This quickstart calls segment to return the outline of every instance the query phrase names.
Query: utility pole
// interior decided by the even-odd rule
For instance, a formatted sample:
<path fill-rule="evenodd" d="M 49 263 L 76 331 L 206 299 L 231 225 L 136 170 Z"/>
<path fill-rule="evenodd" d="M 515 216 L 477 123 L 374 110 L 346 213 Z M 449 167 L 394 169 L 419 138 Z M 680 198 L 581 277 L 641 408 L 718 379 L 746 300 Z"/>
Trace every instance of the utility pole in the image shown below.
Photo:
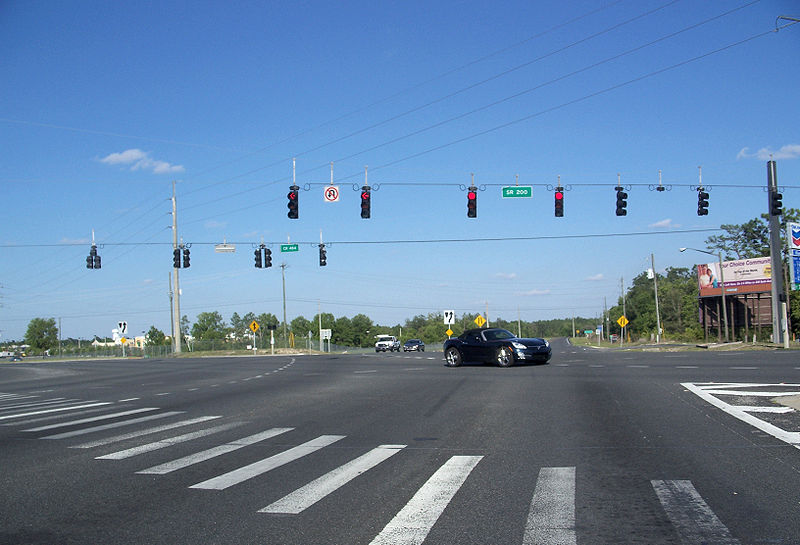
<path fill-rule="evenodd" d="M 620 284 L 621 282 L 621 288 L 623 308 L 623 316 L 627 317 L 626 316 L 626 304 L 624 288 L 624 277 L 621 277 Z M 621 340 L 620 344 L 622 345 L 624 343 L 624 339 L 626 330 L 626 326 L 621 326 Z"/>
<path fill-rule="evenodd" d="M 783 275 L 779 272 L 783 270 L 782 249 L 780 234 L 780 215 L 772 215 L 772 201 L 773 195 L 778 193 L 776 162 L 771 160 L 767 162 L 768 186 L 768 210 L 771 266 L 772 270 L 771 292 L 773 325 L 773 340 L 776 344 L 783 343 L 788 349 L 788 335 L 786 329 L 788 325 L 786 318 L 786 296 L 784 288 Z"/>
<path fill-rule="evenodd" d="M 173 350 L 176 354 L 181 353 L 180 303 L 179 268 L 173 267 L 172 288 L 174 300 L 174 308 L 172 314 L 173 344 Z M 173 247 L 173 251 L 178 250 L 177 210 L 175 188 L 175 181 L 172 182 L 172 213 Z"/>
<path fill-rule="evenodd" d="M 282 280 L 283 302 L 283 324 L 284 340 L 285 348 L 289 349 L 288 348 L 287 320 L 286 309 L 286 300 L 285 277 L 285 272 L 286 264 L 285 262 L 281 264 L 282 274 Z"/>
<path fill-rule="evenodd" d="M 655 307 L 657 323 L 656 340 L 656 344 L 660 343 L 661 335 L 661 329 L 659 307 L 658 297 L 657 280 L 657 276 L 655 267 L 654 262 L 654 255 L 655 254 L 651 253 L 651 265 L 653 273 L 654 284 L 655 298 Z"/>
<path fill-rule="evenodd" d="M 170 317 L 171 337 L 174 341 L 175 335 L 175 323 L 173 318 L 174 314 L 173 303 L 172 278 L 172 274 L 170 271 L 169 276 L 169 284 L 168 282 L 169 289 L 168 293 L 170 304 Z"/>

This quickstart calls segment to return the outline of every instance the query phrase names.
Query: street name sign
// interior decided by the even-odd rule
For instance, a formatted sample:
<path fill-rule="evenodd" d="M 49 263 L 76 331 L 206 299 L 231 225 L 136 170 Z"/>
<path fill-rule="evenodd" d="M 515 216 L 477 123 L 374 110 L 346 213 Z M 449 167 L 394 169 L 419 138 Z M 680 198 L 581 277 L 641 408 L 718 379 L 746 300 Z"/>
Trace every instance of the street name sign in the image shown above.
<path fill-rule="evenodd" d="M 299 248 L 298 244 L 281 244 L 280 249 L 281 252 L 298 252 Z"/>
<path fill-rule="evenodd" d="M 509 186 L 502 188 L 502 198 L 532 198 L 532 186 Z"/>

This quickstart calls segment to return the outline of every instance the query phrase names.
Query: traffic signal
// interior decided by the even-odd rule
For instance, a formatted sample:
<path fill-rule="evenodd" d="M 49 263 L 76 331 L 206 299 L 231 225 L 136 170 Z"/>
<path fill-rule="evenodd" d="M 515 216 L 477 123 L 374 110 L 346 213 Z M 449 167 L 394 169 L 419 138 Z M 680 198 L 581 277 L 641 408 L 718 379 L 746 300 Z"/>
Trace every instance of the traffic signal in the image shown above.
<path fill-rule="evenodd" d="M 477 188 L 474 186 L 470 186 L 468 191 L 467 216 L 469 218 L 477 218 Z"/>
<path fill-rule="evenodd" d="M 298 196 L 299 186 L 295 185 L 290 186 L 290 191 L 287 196 L 288 200 L 287 206 L 289 210 L 287 216 L 291 219 L 299 219 Z"/>
<path fill-rule="evenodd" d="M 770 190 L 770 196 L 769 200 L 770 208 L 770 216 L 778 216 L 782 215 L 782 194 L 775 190 Z"/>
<path fill-rule="evenodd" d="M 271 255 L 272 253 L 270 249 L 265 247 L 264 250 L 264 268 L 268 268 L 272 266 L 272 262 Z"/>
<path fill-rule="evenodd" d="M 627 216 L 627 211 L 626 209 L 627 205 L 627 201 L 628 193 L 624 192 L 621 186 L 615 186 L 616 194 L 616 216 Z"/>
<path fill-rule="evenodd" d="M 370 186 L 366 185 L 362 187 L 361 198 L 361 218 L 366 219 L 370 218 L 371 213 L 370 209 L 371 201 Z"/>
<path fill-rule="evenodd" d="M 698 201 L 697 216 L 703 216 L 708 215 L 709 198 L 709 194 L 702 188 L 698 188 Z"/>
<path fill-rule="evenodd" d="M 96 244 L 91 246 L 90 252 L 86 259 L 86 267 L 89 269 L 101 269 L 101 259 L 97 252 Z"/>
<path fill-rule="evenodd" d="M 263 267 L 262 258 L 262 248 L 264 247 L 260 247 L 255 250 L 254 254 L 255 258 L 255 267 L 257 268 L 261 268 Z"/>
<path fill-rule="evenodd" d="M 190 266 L 190 252 L 188 248 L 184 247 L 183 250 L 183 267 L 185 268 L 189 268 Z"/>
<path fill-rule="evenodd" d="M 555 217 L 563 217 L 564 213 L 564 197 L 563 188 L 559 186 L 555 190 L 554 196 L 555 198 L 554 204 L 555 206 Z"/>
<path fill-rule="evenodd" d="M 181 262 L 181 256 L 180 249 L 176 248 L 173 251 L 173 268 L 180 268 Z"/>
<path fill-rule="evenodd" d="M 326 253 L 325 244 L 319 244 L 319 265 L 322 266 L 326 266 L 327 264 Z"/>

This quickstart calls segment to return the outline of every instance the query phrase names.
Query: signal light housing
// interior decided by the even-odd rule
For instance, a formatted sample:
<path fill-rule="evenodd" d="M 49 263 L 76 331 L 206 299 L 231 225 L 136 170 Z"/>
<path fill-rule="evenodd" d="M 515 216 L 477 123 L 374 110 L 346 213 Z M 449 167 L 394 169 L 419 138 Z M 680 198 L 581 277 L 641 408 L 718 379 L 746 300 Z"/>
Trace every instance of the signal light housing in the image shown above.
<path fill-rule="evenodd" d="M 361 219 L 369 219 L 371 216 L 371 192 L 370 194 L 371 187 L 366 185 L 362 187 L 361 198 Z"/>
<path fill-rule="evenodd" d="M 554 209 L 555 217 L 563 217 L 564 213 L 564 198 L 563 187 L 558 186 L 555 190 L 554 197 Z"/>
<path fill-rule="evenodd" d="M 181 264 L 181 256 L 180 249 L 176 248 L 173 251 L 173 268 L 180 268 Z"/>
<path fill-rule="evenodd" d="M 189 268 L 190 266 L 190 252 L 188 248 L 184 247 L 183 250 L 183 268 Z"/>
<path fill-rule="evenodd" d="M 782 215 L 782 194 L 775 190 L 771 190 L 769 194 L 770 214 L 772 216 L 778 216 Z"/>
<path fill-rule="evenodd" d="M 709 193 L 702 188 L 698 188 L 698 201 L 697 216 L 704 216 L 708 215 L 709 197 Z"/>
<path fill-rule="evenodd" d="M 477 218 L 477 189 L 474 185 L 469 187 L 469 190 L 467 195 L 468 199 L 467 206 L 467 218 Z"/>
<path fill-rule="evenodd" d="M 264 268 L 268 268 L 272 266 L 272 261 L 271 257 L 272 251 L 268 248 L 264 247 Z"/>
<path fill-rule="evenodd" d="M 254 252 L 254 264 L 256 268 L 263 268 L 262 255 L 263 248 L 259 246 Z"/>
<path fill-rule="evenodd" d="M 628 194 L 623 191 L 623 186 L 615 186 L 616 194 L 616 216 L 627 216 L 627 200 Z"/>
<path fill-rule="evenodd" d="M 319 265 L 322 266 L 326 266 L 327 262 L 325 244 L 321 243 L 320 245 L 319 243 Z"/>
<path fill-rule="evenodd" d="M 299 196 L 298 192 L 300 187 L 296 185 L 292 185 L 288 194 L 287 195 L 288 200 L 287 207 L 289 209 L 287 217 L 291 219 L 299 219 Z"/>
<path fill-rule="evenodd" d="M 91 247 L 90 252 L 86 259 L 86 267 L 89 269 L 101 269 L 101 258 L 97 253 L 97 249 L 95 244 L 93 243 Z"/>

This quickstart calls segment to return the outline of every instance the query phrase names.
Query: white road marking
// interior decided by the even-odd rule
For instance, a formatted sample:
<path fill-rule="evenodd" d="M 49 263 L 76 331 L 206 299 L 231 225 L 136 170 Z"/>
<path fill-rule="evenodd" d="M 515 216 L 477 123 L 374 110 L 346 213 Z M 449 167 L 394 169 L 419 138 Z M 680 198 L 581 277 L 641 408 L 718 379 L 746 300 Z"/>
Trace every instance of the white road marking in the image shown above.
<path fill-rule="evenodd" d="M 698 366 L 692 366 L 688 365 L 686 366 L 675 366 L 676 369 L 697 369 L 700 367 Z"/>
<path fill-rule="evenodd" d="M 370 545 L 421 545 L 437 520 L 476 465 L 484 457 L 480 456 L 453 456 L 422 486 L 412 498 L 375 538 Z"/>
<path fill-rule="evenodd" d="M 798 395 L 798 392 L 775 392 L 753 391 L 727 390 L 704 390 L 705 393 L 713 395 L 745 396 L 748 397 L 769 397 L 794 396 Z"/>
<path fill-rule="evenodd" d="M 16 414 L 0 416 L 0 420 L 4 420 L 36 415 L 53 413 L 92 407 L 110 405 L 112 402 L 98 402 L 96 403 L 90 403 L 65 407 L 56 408 Z"/>
<path fill-rule="evenodd" d="M 794 412 L 793 408 L 789 407 L 755 406 L 738 406 L 737 408 L 743 411 L 750 412 L 773 413 L 778 414 L 782 414 Z"/>
<path fill-rule="evenodd" d="M 298 514 L 312 505 L 335 491 L 366 471 L 374 467 L 403 449 L 407 445 L 380 445 L 380 446 L 326 474 L 257 512 L 264 513 L 291 514 Z"/>
<path fill-rule="evenodd" d="M 362 371 L 354 371 L 354 374 L 363 374 L 372 373 L 376 373 L 379 371 L 375 370 L 366 370 Z"/>
<path fill-rule="evenodd" d="M 138 472 L 140 474 L 164 474 L 196 464 L 222 455 L 293 430 L 295 428 L 272 428 L 272 429 L 256 434 L 228 443 L 152 467 Z"/>
<path fill-rule="evenodd" d="M 719 519 L 688 480 L 653 480 L 651 483 L 667 515 L 680 538 L 682 543 L 689 545 L 698 545 L 710 543 L 717 545 L 740 545 L 739 541 L 732 536 L 727 528 Z"/>
<path fill-rule="evenodd" d="M 132 398 L 124 399 L 117 401 L 121 403 L 125 402 L 134 401 L 141 399 L 138 397 L 134 397 Z"/>
<path fill-rule="evenodd" d="M 25 432 L 33 432 L 42 431 L 75 425 L 104 420 L 146 412 L 157 410 L 159 408 L 143 408 L 109 414 L 77 420 L 42 426 L 34 428 L 23 430 Z"/>
<path fill-rule="evenodd" d="M 625 367 L 632 368 L 647 368 L 651 367 L 649 365 L 635 364 L 630 364 Z"/>
<path fill-rule="evenodd" d="M 141 436 L 164 431 L 175 428 L 187 426 L 220 418 L 220 416 L 205 416 L 191 419 L 190 419 L 150 428 L 99 440 L 69 447 L 70 448 L 92 448 Z"/>
<path fill-rule="evenodd" d="M 94 459 L 112 459 L 117 460 L 124 459 L 171 446 L 180 443 L 206 436 L 241 425 L 243 423 L 228 423 L 203 430 L 165 439 L 136 447 L 97 457 Z"/>
<path fill-rule="evenodd" d="M 760 367 L 752 366 L 732 366 L 728 368 L 734 370 L 755 370 L 760 369 Z"/>
<path fill-rule="evenodd" d="M 60 439 L 83 435 L 100 431 L 117 428 L 139 423 L 181 414 L 182 414 L 182 411 L 173 411 L 123 421 L 119 422 L 86 428 L 79 430 L 41 437 L 40 439 Z"/>
<path fill-rule="evenodd" d="M 5 413 L 20 409 L 28 409 L 60 406 L 82 401 L 78 399 L 74 399 L 56 398 L 51 400 L 30 402 L 13 405 L 0 406 L 0 411 Z"/>
<path fill-rule="evenodd" d="M 344 435 L 324 435 L 278 454 L 194 485 L 189 488 L 221 490 L 262 474 L 328 446 L 344 438 Z"/>
<path fill-rule="evenodd" d="M 523 541 L 523 545 L 576 545 L 575 496 L 575 467 L 547 467 L 540 469 L 526 525 Z"/>
<path fill-rule="evenodd" d="M 708 390 L 704 390 L 700 387 L 691 383 L 682 383 L 681 385 L 707 402 L 729 414 L 785 442 L 796 446 L 800 445 L 800 432 L 790 432 L 762 420 L 750 414 L 736 406 L 728 404 L 712 395 Z M 767 386 L 765 385 L 751 385 L 754 386 Z"/>

